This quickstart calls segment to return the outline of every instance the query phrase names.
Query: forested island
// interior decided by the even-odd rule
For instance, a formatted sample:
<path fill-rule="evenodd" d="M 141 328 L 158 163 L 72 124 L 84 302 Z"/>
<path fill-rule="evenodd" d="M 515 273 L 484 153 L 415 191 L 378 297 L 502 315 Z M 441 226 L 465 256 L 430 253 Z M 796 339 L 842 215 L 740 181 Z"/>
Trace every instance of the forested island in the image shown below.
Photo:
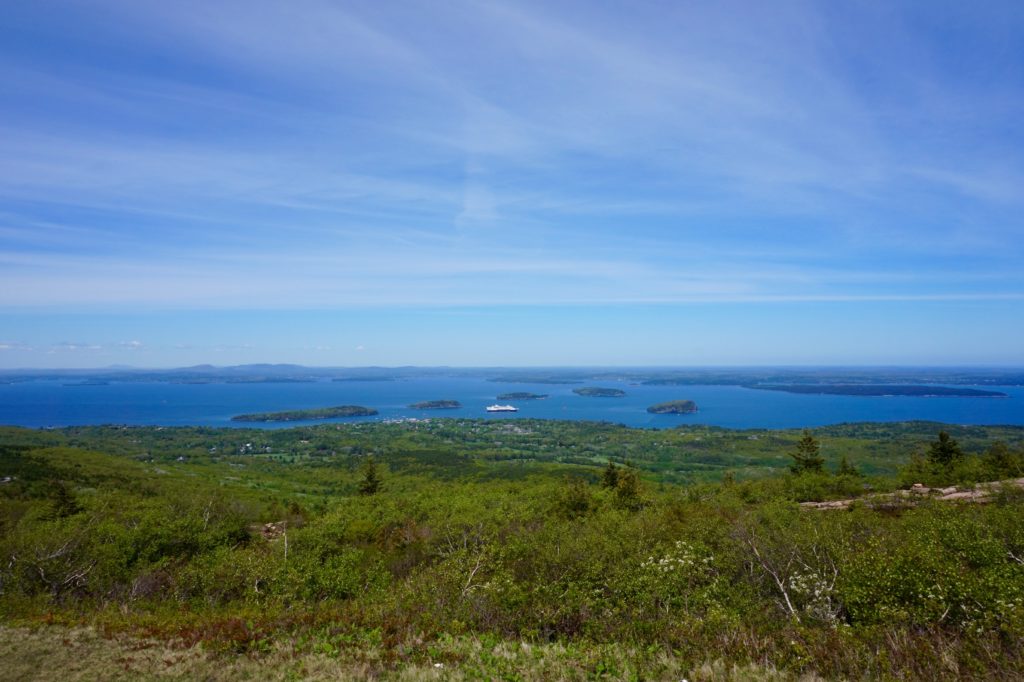
<path fill-rule="evenodd" d="M 315 420 L 348 417 L 357 417 L 378 415 L 378 410 L 361 406 L 346 405 L 332 407 L 265 413 L 242 414 L 231 417 L 231 421 L 240 422 L 281 422 Z"/>
<path fill-rule="evenodd" d="M 661 403 L 648 407 L 646 411 L 653 414 L 689 414 L 698 412 L 698 408 L 695 402 L 691 400 L 674 400 Z"/>
<path fill-rule="evenodd" d="M 948 397 L 1007 397 L 1006 393 L 995 391 L 961 387 L 913 385 L 840 384 L 756 384 L 744 386 L 746 388 L 804 394 L 845 395 L 852 396 L 875 396 Z"/>
<path fill-rule="evenodd" d="M 410 409 L 423 410 L 448 409 L 455 409 L 463 407 L 460 402 L 456 400 L 431 400 L 413 403 L 408 406 Z"/>
<path fill-rule="evenodd" d="M 626 392 L 620 389 L 596 387 L 584 387 L 580 388 L 572 389 L 572 392 L 578 395 L 586 397 L 597 397 L 601 398 L 622 397 L 626 395 Z"/>
<path fill-rule="evenodd" d="M 495 398 L 500 401 L 503 400 L 507 401 L 512 400 L 539 400 L 548 398 L 549 394 L 539 394 L 528 392 L 511 392 L 507 393 L 502 393 Z"/>

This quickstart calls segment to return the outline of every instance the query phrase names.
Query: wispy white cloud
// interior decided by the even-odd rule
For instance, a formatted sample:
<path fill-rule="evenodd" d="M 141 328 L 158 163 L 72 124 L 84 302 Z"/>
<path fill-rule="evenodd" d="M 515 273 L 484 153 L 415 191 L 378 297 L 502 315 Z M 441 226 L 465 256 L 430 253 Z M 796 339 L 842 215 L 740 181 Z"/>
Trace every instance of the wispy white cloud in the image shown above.
<path fill-rule="evenodd" d="M 64 341 L 56 344 L 48 348 L 47 352 L 51 354 L 63 352 L 73 353 L 82 352 L 92 352 L 104 350 L 104 346 L 102 344 L 79 341 L 73 342 Z"/>
<path fill-rule="evenodd" d="M 70 60 L 8 50 L 0 76 L 10 95 L 0 106 L 0 306 L 97 305 L 196 307 L 530 304 L 642 301 L 1013 300 L 1022 289 L 1024 145 L 1017 122 L 1024 107 L 1020 82 L 981 68 L 1003 62 L 1011 74 L 1020 59 L 1002 51 L 1012 33 L 983 7 L 949 30 L 964 40 L 990 34 L 996 47 L 971 52 L 978 65 L 948 63 L 941 34 L 917 22 L 912 8 L 883 5 L 847 8 L 816 2 L 685 4 L 620 8 L 590 3 L 472 2 L 403 4 L 310 2 L 296 9 L 271 2 L 158 4 L 100 0 L 87 12 L 72 4 L 67 11 L 81 26 L 36 15 L 53 44 L 96 39 L 80 49 L 96 59 Z"/>

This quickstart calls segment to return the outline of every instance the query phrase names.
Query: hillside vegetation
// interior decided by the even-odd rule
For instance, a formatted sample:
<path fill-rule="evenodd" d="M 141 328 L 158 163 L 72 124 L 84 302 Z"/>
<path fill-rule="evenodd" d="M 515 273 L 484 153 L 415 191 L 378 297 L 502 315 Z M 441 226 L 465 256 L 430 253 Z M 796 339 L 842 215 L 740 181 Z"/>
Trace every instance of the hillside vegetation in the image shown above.
<path fill-rule="evenodd" d="M 48 431 L 0 428 L 0 609 L 0 651 L 37 651 L 37 670 L 46 670 L 48 637 L 78 637 L 95 678 L 125 643 L 191 653 L 166 659 L 182 676 L 245 677 L 262 660 L 266 677 L 401 675 L 520 679 L 591 678 L 783 679 L 810 674 L 831 678 L 895 677 L 1004 679 L 1024 674 L 1024 500 L 1018 487 L 1004 486 L 985 504 L 922 503 L 899 508 L 854 504 L 844 511 L 808 511 L 800 501 L 856 498 L 921 483 L 932 486 L 1020 477 L 1024 428 L 954 427 L 927 423 L 844 425 L 808 431 L 733 431 L 698 426 L 657 432 L 581 422 L 437 420 L 382 424 L 334 424 L 282 430 L 133 427 L 93 427 Z"/>

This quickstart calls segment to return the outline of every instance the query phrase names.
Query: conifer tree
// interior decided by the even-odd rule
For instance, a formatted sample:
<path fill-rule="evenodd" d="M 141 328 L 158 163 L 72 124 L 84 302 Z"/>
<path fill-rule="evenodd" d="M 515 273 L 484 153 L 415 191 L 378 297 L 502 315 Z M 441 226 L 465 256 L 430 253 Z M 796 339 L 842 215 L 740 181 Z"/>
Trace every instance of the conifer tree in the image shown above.
<path fill-rule="evenodd" d="M 82 511 L 82 507 L 78 502 L 72 490 L 62 481 L 54 481 L 52 484 L 54 488 L 54 513 L 59 518 L 66 518 Z"/>
<path fill-rule="evenodd" d="M 364 495 L 373 495 L 379 491 L 381 483 L 376 464 L 372 456 L 366 460 L 363 469 L 363 477 L 359 485 L 358 490 L 359 494 Z"/>
<path fill-rule="evenodd" d="M 616 503 L 619 507 L 635 511 L 643 506 L 641 495 L 641 483 L 638 474 L 635 469 L 630 468 L 626 468 L 618 471 L 617 480 L 617 484 L 615 489 L 616 497 Z"/>
<path fill-rule="evenodd" d="M 791 471 L 795 474 L 810 473 L 819 473 L 823 471 L 824 460 L 820 454 L 820 447 L 817 441 L 806 428 L 802 437 L 797 446 L 796 451 L 789 454 L 794 460 L 790 467 Z"/>
<path fill-rule="evenodd" d="M 602 476 L 602 487 L 611 489 L 615 489 L 617 487 L 619 480 L 619 471 L 615 464 L 609 459 L 607 466 L 604 470 Z"/>
<path fill-rule="evenodd" d="M 949 466 L 963 457 L 963 453 L 959 445 L 955 439 L 951 438 L 947 432 L 941 431 L 938 436 L 938 440 L 932 443 L 929 449 L 928 458 L 931 463 L 940 466 Z"/>
<path fill-rule="evenodd" d="M 858 477 L 862 474 L 848 461 L 847 456 L 843 454 L 840 461 L 836 475 L 841 477 L 845 476 L 852 477 Z"/>

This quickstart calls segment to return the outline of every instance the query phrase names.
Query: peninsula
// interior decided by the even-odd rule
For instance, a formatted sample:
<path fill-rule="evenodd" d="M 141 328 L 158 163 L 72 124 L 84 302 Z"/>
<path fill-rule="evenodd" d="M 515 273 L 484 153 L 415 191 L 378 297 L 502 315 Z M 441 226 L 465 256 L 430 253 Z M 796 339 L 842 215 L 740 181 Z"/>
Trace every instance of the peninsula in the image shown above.
<path fill-rule="evenodd" d="M 886 396 L 934 397 L 1008 397 L 1006 393 L 972 388 L 923 385 L 887 385 L 865 384 L 753 384 L 744 387 L 753 389 L 779 391 L 802 394 L 816 394 L 881 397 Z"/>
<path fill-rule="evenodd" d="M 379 413 L 376 409 L 359 406 L 347 405 L 322 408 L 286 411 L 270 413 L 255 413 L 232 416 L 231 421 L 240 422 L 281 422 L 315 420 L 345 417 L 372 416 Z"/>
<path fill-rule="evenodd" d="M 696 413 L 698 410 L 696 403 L 691 400 L 674 400 L 653 405 L 647 408 L 647 413 L 658 414 L 687 414 Z"/>
<path fill-rule="evenodd" d="M 583 387 L 581 388 L 572 389 L 574 394 L 586 397 L 622 397 L 626 395 L 625 391 L 619 389 L 595 387 Z"/>
<path fill-rule="evenodd" d="M 422 410 L 441 409 L 457 409 L 462 407 L 461 403 L 456 400 L 432 400 L 430 401 L 423 401 L 410 404 L 408 407 L 412 409 Z"/>

